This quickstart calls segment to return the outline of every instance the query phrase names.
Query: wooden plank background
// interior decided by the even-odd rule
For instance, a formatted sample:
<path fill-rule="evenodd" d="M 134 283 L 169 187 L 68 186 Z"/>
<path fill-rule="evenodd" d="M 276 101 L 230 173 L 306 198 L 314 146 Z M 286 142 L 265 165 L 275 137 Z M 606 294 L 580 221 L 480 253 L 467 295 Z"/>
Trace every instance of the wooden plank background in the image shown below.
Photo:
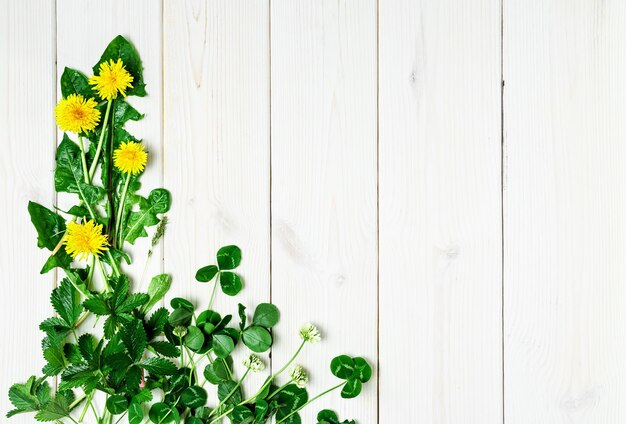
<path fill-rule="evenodd" d="M 327 406 L 360 423 L 507 424 L 609 424 L 626 422 L 626 260 L 626 177 L 623 116 L 626 109 L 626 4 L 621 0 L 137 0 L 0 1 L 0 127 L 2 131 L 0 261 L 5 281 L 0 323 L 4 337 L 0 354 L 0 410 L 6 414 L 8 387 L 42 366 L 37 325 L 49 313 L 48 296 L 57 276 L 37 274 L 45 254 L 38 249 L 25 207 L 29 198 L 47 205 L 65 201 L 54 196 L 52 176 L 56 132 L 52 111 L 58 97 L 58 78 L 66 65 L 88 71 L 110 39 L 121 33 L 136 44 L 144 61 L 148 98 L 131 100 L 147 117 L 131 129 L 148 144 L 152 159 L 143 186 L 166 186 L 174 196 L 168 232 L 147 273 L 168 272 L 174 276 L 173 296 L 189 296 L 201 304 L 211 296 L 192 280 L 196 269 L 209 262 L 220 245 L 236 243 L 244 249 L 245 303 L 275 302 L 283 316 L 270 362 L 275 366 L 287 359 L 296 347 L 298 326 L 310 320 L 319 325 L 326 341 L 305 351 L 301 360 L 312 372 L 312 393 L 333 383 L 327 361 L 339 352 L 365 356 L 376 366 L 375 375 L 358 400 L 342 401 L 337 394 L 326 398 L 304 415 L 304 423 L 314 423 L 315 411 Z M 234 310 L 235 302 L 222 296 L 218 307 Z M 32 423 L 25 415 L 10 422 Z M 145 239 L 136 250 L 146 251 Z"/>

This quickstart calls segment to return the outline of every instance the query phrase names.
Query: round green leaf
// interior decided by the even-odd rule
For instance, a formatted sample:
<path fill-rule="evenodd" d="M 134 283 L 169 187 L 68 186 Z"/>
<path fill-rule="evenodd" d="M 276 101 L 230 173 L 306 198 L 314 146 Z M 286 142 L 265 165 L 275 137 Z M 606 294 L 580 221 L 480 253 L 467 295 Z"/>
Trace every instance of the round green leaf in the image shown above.
<path fill-rule="evenodd" d="M 178 415 L 177 411 L 171 408 L 165 403 L 160 402 L 152 405 L 149 411 L 149 416 L 150 420 L 154 423 L 161 424 L 166 424 L 171 423 L 175 421 L 175 414 L 172 412 L 176 411 L 176 415 Z"/>
<path fill-rule="evenodd" d="M 224 358 L 228 356 L 234 349 L 234 343 L 231 337 L 227 335 L 223 334 L 217 334 L 213 336 L 212 344 L 215 354 L 220 358 Z"/>
<path fill-rule="evenodd" d="M 158 188 L 151 191 L 148 197 L 148 202 L 150 203 L 152 211 L 157 214 L 164 213 L 168 211 L 170 207 L 171 203 L 171 199 L 170 194 L 168 190 L 162 188 Z"/>
<path fill-rule="evenodd" d="M 113 395 L 107 399 L 106 403 L 106 407 L 109 412 L 114 415 L 120 414 L 128 409 L 129 403 L 127 399 L 122 395 Z"/>
<path fill-rule="evenodd" d="M 193 409 L 205 406 L 207 399 L 207 393 L 202 387 L 196 386 L 192 386 L 187 388 L 182 392 L 181 397 L 181 402 L 186 406 Z"/>
<path fill-rule="evenodd" d="M 174 309 L 181 308 L 193 312 L 195 309 L 194 305 L 188 300 L 187 299 L 176 297 L 178 298 L 173 298 L 170 303 L 171 307 Z"/>
<path fill-rule="evenodd" d="M 204 336 L 201 330 L 194 326 L 190 326 L 187 328 L 188 332 L 184 338 L 184 342 L 187 347 L 191 350 L 195 352 L 199 351 L 202 347 L 204 342 Z"/>
<path fill-rule="evenodd" d="M 232 245 L 228 246 L 225 246 L 219 249 L 217 253 L 217 259 L 218 265 L 220 270 L 231 270 L 235 268 L 240 265 L 241 259 L 241 251 L 239 247 Z"/>
<path fill-rule="evenodd" d="M 241 278 L 236 274 L 232 272 L 221 272 L 219 279 L 222 290 L 225 294 L 230 296 L 234 296 L 240 292 L 243 286 Z"/>
<path fill-rule="evenodd" d="M 209 265 L 199 269 L 196 273 L 195 277 L 197 281 L 202 282 L 208 282 L 212 280 L 214 278 L 218 271 L 218 267 L 214 265 Z"/>
<path fill-rule="evenodd" d="M 168 319 L 169 324 L 173 327 L 180 326 L 180 325 L 185 326 L 189 325 L 191 323 L 191 319 L 193 315 L 193 311 L 189 311 L 188 309 L 182 308 L 177 308 L 173 310 Z"/>
<path fill-rule="evenodd" d="M 242 396 L 241 387 L 237 387 L 237 383 L 231 380 L 227 380 L 219 384 L 218 389 L 218 399 L 223 402 L 227 405 L 235 405 L 239 404 L 243 400 Z"/>
<path fill-rule="evenodd" d="M 227 365 L 224 359 L 218 358 L 213 362 L 205 367 L 204 374 L 205 378 L 212 384 L 216 385 L 220 383 L 229 379 L 229 374 L 228 370 Z"/>
<path fill-rule="evenodd" d="M 339 420 L 338 416 L 337 415 L 334 411 L 326 409 L 319 412 L 317 416 L 318 424 L 338 424 Z"/>
<path fill-rule="evenodd" d="M 372 375 L 372 369 L 368 362 L 364 358 L 360 357 L 353 358 L 355 365 L 355 369 L 354 373 L 352 377 L 359 379 L 362 383 L 366 383 L 371 379 Z"/>
<path fill-rule="evenodd" d="M 271 304 L 267 303 L 260 303 L 255 310 L 253 318 L 253 324 L 267 328 L 270 328 L 274 326 L 278 323 L 280 317 L 280 313 L 277 307 Z"/>
<path fill-rule="evenodd" d="M 143 422 L 144 416 L 143 410 L 140 405 L 134 402 L 131 402 L 128 409 L 128 418 L 129 424 L 140 424 Z"/>
<path fill-rule="evenodd" d="M 339 378 L 343 379 L 347 379 L 351 377 L 355 370 L 355 364 L 354 360 L 350 357 L 346 355 L 341 355 L 334 358 L 331 362 L 331 370 L 332 374 Z"/>
<path fill-rule="evenodd" d="M 254 415 L 251 410 L 247 407 L 243 405 L 238 405 L 233 409 L 232 414 L 233 422 L 241 423 L 243 422 L 248 423 L 252 423 L 254 420 Z"/>
<path fill-rule="evenodd" d="M 347 380 L 343 388 L 341 393 L 341 397 L 346 399 L 353 398 L 357 397 L 360 393 L 362 388 L 362 384 L 361 381 L 355 378 L 356 379 L 351 379 Z"/>
<path fill-rule="evenodd" d="M 255 352 L 265 352 L 271 347 L 272 343 L 272 337 L 269 332 L 265 328 L 258 326 L 251 326 L 244 331 L 243 336 L 243 341 L 246 346 L 250 349 Z"/>
<path fill-rule="evenodd" d="M 185 419 L 185 424 L 203 424 L 203 422 L 200 418 L 196 417 L 189 417 Z"/>

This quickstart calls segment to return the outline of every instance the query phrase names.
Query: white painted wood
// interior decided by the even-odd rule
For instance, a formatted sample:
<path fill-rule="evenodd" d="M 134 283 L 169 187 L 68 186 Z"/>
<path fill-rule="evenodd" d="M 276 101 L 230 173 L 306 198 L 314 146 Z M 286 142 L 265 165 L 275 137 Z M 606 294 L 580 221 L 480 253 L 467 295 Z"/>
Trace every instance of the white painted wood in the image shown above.
<path fill-rule="evenodd" d="M 624 309 L 626 305 L 625 226 L 626 206 L 625 129 L 623 123 L 626 106 L 626 62 L 624 55 L 626 44 L 626 4 L 622 1 L 550 1 L 506 2 L 504 10 L 504 53 L 506 154 L 505 209 L 505 404 L 507 424 L 619 423 L 626 421 L 626 366 L 623 359 L 626 354 Z"/>
<path fill-rule="evenodd" d="M 298 329 L 309 320 L 320 326 L 324 340 L 321 344 L 307 346 L 298 361 L 312 371 L 309 392 L 311 396 L 339 383 L 329 370 L 330 359 L 339 354 L 362 355 L 375 364 L 377 357 L 377 302 L 376 87 L 376 2 L 371 0 L 355 2 L 273 0 L 271 4 L 272 74 L 272 300 L 281 308 L 283 319 L 274 353 L 274 367 L 282 366 L 299 346 Z M 358 419 L 363 424 L 377 421 L 377 384 L 375 376 L 358 399 L 345 402 L 336 391 L 314 404 L 302 416 L 303 422 L 312 423 L 317 412 L 325 407 L 336 409 L 341 417 Z"/>
<path fill-rule="evenodd" d="M 6 394 L 13 383 L 24 383 L 32 374 L 39 373 L 44 364 L 40 344 L 43 334 L 37 328 L 38 324 L 53 313 L 48 300 L 54 281 L 54 272 L 40 276 L 39 272 L 47 257 L 46 251 L 37 249 L 37 234 L 31 224 L 27 210 L 28 201 L 33 200 L 50 208 L 54 202 L 52 171 L 56 134 L 52 111 L 55 104 L 55 49 L 54 6 L 49 0 L 28 2 L 0 1 L 0 83 L 0 127 L 2 134 L 0 162 L 0 198 L 2 202 L 0 234 L 0 268 L 3 272 L 2 295 L 3 300 L 0 315 L 0 331 L 4 338 L 0 355 L 0 409 L 3 417 L 12 407 Z M 32 416 L 22 415 L 10 420 L 16 424 L 33 423 Z"/>
<path fill-rule="evenodd" d="M 497 424 L 502 422 L 501 289 L 500 120 L 500 10 L 498 1 L 414 1 L 380 2 L 379 90 L 380 164 L 380 422 Z"/>
<path fill-rule="evenodd" d="M 269 236 L 269 20 L 267 1 L 184 1 L 166 0 L 164 11 L 164 47 L 165 185 L 173 194 L 170 225 L 166 236 L 165 271 L 174 275 L 174 281 L 170 296 L 184 296 L 196 302 L 200 311 L 207 308 L 213 285 L 197 283 L 193 277 L 198 268 L 215 262 L 215 254 L 220 246 L 235 244 L 243 249 L 243 261 L 238 271 L 244 276 L 244 291 L 234 300 L 219 292 L 214 308 L 224 315 L 230 313 L 237 317 L 237 301 L 252 306 L 269 300 L 270 241 Z M 247 379 L 248 384 L 259 388 L 265 375 L 255 374 Z M 215 393 L 210 391 L 211 398 L 215 400 Z M 241 360 L 242 349 L 236 359 Z"/>

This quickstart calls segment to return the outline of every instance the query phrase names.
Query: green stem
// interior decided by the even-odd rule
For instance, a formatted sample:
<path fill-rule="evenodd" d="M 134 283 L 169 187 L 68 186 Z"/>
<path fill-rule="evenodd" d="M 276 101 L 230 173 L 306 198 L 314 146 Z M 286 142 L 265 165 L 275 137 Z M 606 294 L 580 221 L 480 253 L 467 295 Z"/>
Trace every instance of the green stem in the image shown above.
<path fill-rule="evenodd" d="M 222 418 L 230 413 L 235 409 L 233 408 L 232 408 L 227 411 L 216 417 L 216 418 L 209 422 L 209 424 L 212 424 L 217 422 L 221 420 L 221 418 Z"/>
<path fill-rule="evenodd" d="M 78 135 L 78 141 L 79 139 L 78 145 L 81 152 L 81 159 L 83 172 L 84 176 L 84 180 L 86 184 L 90 184 L 90 180 L 87 166 L 86 157 L 83 141 L 82 135 Z"/>
<path fill-rule="evenodd" d="M 251 370 L 248 368 L 243 375 L 239 380 L 235 387 L 231 390 L 225 398 L 221 400 L 209 415 L 209 417 L 219 409 L 239 388 Z"/>
<path fill-rule="evenodd" d="M 275 423 L 277 424 L 282 423 L 288 419 L 293 415 L 301 410 L 314 401 L 344 385 L 346 381 L 344 381 L 339 384 L 323 392 L 312 398 L 306 402 L 301 406 L 280 420 Z"/>
<path fill-rule="evenodd" d="M 307 341 L 303 340 L 301 344 L 295 353 L 287 363 L 277 372 L 270 376 L 270 377 L 263 385 L 256 394 L 240 403 L 239 406 L 250 402 L 253 400 L 267 388 L 275 378 L 279 375 L 292 363 L 302 350 Z"/>
<path fill-rule="evenodd" d="M 87 396 L 84 394 L 78 398 L 73 402 L 69 405 L 69 409 L 71 409 L 73 408 L 82 402 Z"/>
<path fill-rule="evenodd" d="M 121 238 L 122 234 L 121 228 L 122 226 L 122 217 L 124 210 L 126 198 L 131 177 L 131 173 L 127 174 L 125 183 L 123 189 L 118 209 L 116 216 L 116 222 L 117 224 L 115 241 L 119 239 L 118 247 L 122 245 L 123 241 Z"/>
<path fill-rule="evenodd" d="M 108 292 L 111 290 L 108 282 L 108 278 L 107 276 L 103 265 L 99 258 L 96 255 L 96 262 L 99 268 L 106 292 Z"/>
<path fill-rule="evenodd" d="M 214 285 L 210 299 L 207 310 L 208 309 L 210 310 L 214 301 L 216 292 L 216 289 L 219 282 L 220 274 L 218 273 L 215 280 Z"/>
<path fill-rule="evenodd" d="M 290 380 L 281 386 L 273 392 L 267 397 L 267 399 L 271 399 L 272 398 L 281 391 L 288 385 L 292 383 L 295 380 L 291 379 Z"/>
<path fill-rule="evenodd" d="M 94 393 L 96 392 L 94 391 L 92 391 L 88 396 L 87 401 L 81 413 L 79 418 L 79 422 L 82 423 L 85 415 L 89 406 L 91 405 Z"/>
<path fill-rule="evenodd" d="M 92 180 L 95 173 L 101 152 L 108 121 L 112 103 L 112 100 L 108 100 L 104 121 L 99 140 L 94 157 L 93 161 L 89 170 L 89 179 Z"/>
<path fill-rule="evenodd" d="M 128 412 L 129 411 L 125 411 L 115 423 L 115 424 L 119 424 L 121 420 L 125 417 Z"/>

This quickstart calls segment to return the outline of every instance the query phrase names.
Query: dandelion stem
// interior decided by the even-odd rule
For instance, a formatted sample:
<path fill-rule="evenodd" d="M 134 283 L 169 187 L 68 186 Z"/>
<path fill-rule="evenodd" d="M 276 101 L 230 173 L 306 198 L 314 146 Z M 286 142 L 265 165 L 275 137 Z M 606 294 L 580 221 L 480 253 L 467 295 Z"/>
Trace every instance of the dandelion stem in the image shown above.
<path fill-rule="evenodd" d="M 86 157 L 85 151 L 83 143 L 83 139 L 81 135 L 78 135 L 78 141 L 79 139 L 78 145 L 80 149 L 81 153 L 81 159 L 83 172 L 84 176 L 84 180 L 86 184 L 90 184 L 90 179 L 87 166 Z"/>
<path fill-rule="evenodd" d="M 102 149 L 104 138 L 105 133 L 107 128 L 107 124 L 111 108 L 112 103 L 112 99 L 109 99 L 108 101 L 102 128 L 99 140 L 94 157 L 93 161 L 89 170 L 89 180 L 93 179 Z"/>
<path fill-rule="evenodd" d="M 131 176 L 130 174 L 127 174 L 125 183 L 123 189 L 118 208 L 117 214 L 116 216 L 117 229 L 116 241 L 118 238 L 120 243 L 119 246 L 123 243 L 121 226 L 122 228 L 122 216 L 124 212 L 125 203 Z"/>

